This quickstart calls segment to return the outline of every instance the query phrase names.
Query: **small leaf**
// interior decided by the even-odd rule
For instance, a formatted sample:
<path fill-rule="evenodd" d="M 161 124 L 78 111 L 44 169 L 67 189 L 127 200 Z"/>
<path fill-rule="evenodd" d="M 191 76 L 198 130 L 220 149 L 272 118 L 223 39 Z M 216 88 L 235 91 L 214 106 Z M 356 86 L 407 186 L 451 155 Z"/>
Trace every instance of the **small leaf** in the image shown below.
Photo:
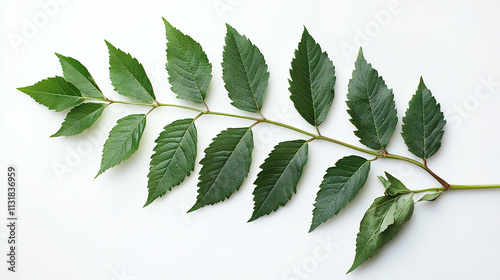
<path fill-rule="evenodd" d="M 166 68 L 169 75 L 169 81 L 171 85 L 171 90 L 177 94 L 177 98 L 198 103 L 203 103 L 205 99 L 212 76 L 211 74 L 212 68 L 207 56 L 199 43 L 195 41 L 189 36 L 184 34 L 174 27 L 167 21 L 163 19 L 166 29 L 166 36 L 168 41 L 167 46 L 167 61 Z"/>
<path fill-rule="evenodd" d="M 117 165 L 131 156 L 138 149 L 139 143 L 146 125 L 146 114 L 132 114 L 124 117 L 118 120 L 117 123 L 110 132 L 109 136 L 104 145 L 100 169 L 96 177 L 98 176 L 110 168 Z"/>
<path fill-rule="evenodd" d="M 197 131 L 195 126 L 194 119 L 183 119 L 174 121 L 170 124 L 166 125 L 155 142 L 157 143 L 154 149 L 154 154 L 152 155 L 148 177 L 148 198 L 144 207 L 153 202 L 153 201 L 184 181 L 187 176 L 189 176 L 194 169 L 197 153 Z"/>
<path fill-rule="evenodd" d="M 312 125 L 317 127 L 325 120 L 334 98 L 335 70 L 333 63 L 328 57 L 327 53 L 322 51 L 320 46 L 310 35 L 304 26 L 302 37 L 291 64 L 290 75 L 291 79 L 289 80 L 291 96 L 290 97 L 293 102 L 296 109 L 305 120 Z"/>
<path fill-rule="evenodd" d="M 406 194 L 411 192 L 402 182 L 387 172 L 385 172 L 387 179 L 384 178 L 380 176 L 378 177 L 379 179 L 383 184 L 386 189 L 385 191 L 385 195 L 397 195 Z"/>
<path fill-rule="evenodd" d="M 118 93 L 124 96 L 129 97 L 141 102 L 150 103 L 154 102 L 156 98 L 150 81 L 142 65 L 138 61 L 130 55 L 116 48 L 109 42 L 105 41 L 109 50 L 110 78 L 113 86 Z"/>
<path fill-rule="evenodd" d="M 226 23 L 227 30 L 223 55 L 223 60 L 222 64 L 223 70 L 223 79 L 230 98 L 234 102 L 230 103 L 237 108 L 243 110 L 250 112 L 261 112 L 264 96 L 268 85 L 269 75 L 264 57 L 258 48 L 245 36 L 240 34 L 232 27 Z"/>
<path fill-rule="evenodd" d="M 335 165 L 327 170 L 317 194 L 315 206 L 313 213 L 313 219 L 309 232 L 312 231 L 322 223 L 339 213 L 357 194 L 364 185 L 367 179 L 370 169 L 370 161 L 358 156 L 348 156 L 339 160 Z"/>
<path fill-rule="evenodd" d="M 409 103 L 409 107 L 406 112 L 403 118 L 402 133 L 403 138 L 410 152 L 423 159 L 427 159 L 433 155 L 439 150 L 444 132 L 443 129 L 446 123 L 444 116 L 438 103 L 424 83 L 421 77 L 418 88 Z"/>
<path fill-rule="evenodd" d="M 253 193 L 255 202 L 252 216 L 248 222 L 250 222 L 262 216 L 270 213 L 285 205 L 296 191 L 296 187 L 301 176 L 308 157 L 308 142 L 303 140 L 290 141 L 282 142 L 275 146 L 269 156 L 260 167 L 262 169 L 259 173 L 254 183 L 256 186 Z"/>
<path fill-rule="evenodd" d="M 52 135 L 51 137 L 65 136 L 69 136 L 78 134 L 82 132 L 86 129 L 91 127 L 97 120 L 101 115 L 107 105 L 103 103 L 85 103 L 73 108 L 67 115 L 60 128 L 59 131 Z"/>
<path fill-rule="evenodd" d="M 425 194 L 422 198 L 417 201 L 417 202 L 428 201 L 433 201 L 437 199 L 442 193 L 443 192 L 434 192 L 436 193 Z"/>
<path fill-rule="evenodd" d="M 395 106 L 393 91 L 388 89 L 382 77 L 379 76 L 377 71 L 365 60 L 361 49 L 360 49 L 351 80 L 349 81 L 347 99 L 348 112 L 351 117 L 351 122 L 357 129 L 354 133 L 360 140 L 360 142 L 370 148 L 378 150 L 385 150 L 392 136 L 397 124 L 397 112 Z"/>
<path fill-rule="evenodd" d="M 57 57 L 58 57 L 63 70 L 64 78 L 71 83 L 80 90 L 82 95 L 88 97 L 92 97 L 104 99 L 104 96 L 91 75 L 85 66 L 81 64 L 78 60 L 55 53 Z"/>
<path fill-rule="evenodd" d="M 18 90 L 29 95 L 37 102 L 59 112 L 77 105 L 81 103 L 85 100 L 82 96 L 80 91 L 72 84 L 68 82 L 62 77 L 56 76 L 57 77 L 48 78 L 36 83 L 35 85 L 19 88 Z"/>
<path fill-rule="evenodd" d="M 382 247 L 393 239 L 401 229 L 403 225 L 411 218 L 414 208 L 414 202 L 412 198 L 402 199 L 398 196 L 384 196 L 376 198 L 371 207 L 367 210 L 360 224 L 360 230 L 357 236 L 356 243 L 356 255 L 353 264 L 348 273 L 352 271 L 367 260 L 376 254 Z"/>
<path fill-rule="evenodd" d="M 197 202 L 194 205 L 188 212 L 191 212 L 207 205 L 211 205 L 227 199 L 240 188 L 249 171 L 252 159 L 253 143 L 253 134 L 251 128 L 230 128 L 223 131 L 214 138 L 213 141 L 205 151 L 205 157 L 199 162 L 202 166 L 199 177 Z"/>

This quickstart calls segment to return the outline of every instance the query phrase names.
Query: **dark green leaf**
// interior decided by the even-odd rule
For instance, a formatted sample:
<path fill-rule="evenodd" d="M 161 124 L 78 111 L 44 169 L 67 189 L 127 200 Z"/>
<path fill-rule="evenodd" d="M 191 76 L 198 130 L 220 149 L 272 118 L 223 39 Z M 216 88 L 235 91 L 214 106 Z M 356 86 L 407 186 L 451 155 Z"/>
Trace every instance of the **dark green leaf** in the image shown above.
<path fill-rule="evenodd" d="M 325 120 L 334 98 L 335 73 L 335 69 L 326 52 L 322 52 L 321 48 L 309 34 L 305 26 L 301 40 L 295 53 L 294 59 L 292 60 L 290 72 L 291 79 L 289 80 L 291 97 L 295 107 L 302 117 L 310 124 L 317 127 Z"/>
<path fill-rule="evenodd" d="M 371 65 L 366 62 L 361 49 L 360 49 L 351 80 L 349 81 L 347 99 L 348 112 L 351 117 L 351 122 L 357 129 L 354 134 L 360 138 L 360 142 L 368 147 L 378 150 L 385 150 L 392 136 L 397 124 L 397 112 L 395 106 L 393 91 L 388 89 L 383 79 Z"/>
<path fill-rule="evenodd" d="M 285 205 L 296 191 L 296 187 L 301 176 L 308 157 L 308 142 L 303 140 L 290 141 L 282 142 L 275 146 L 269 156 L 260 167 L 262 169 L 259 173 L 254 183 L 256 186 L 253 193 L 255 202 L 254 206 L 254 210 L 249 222 L 268 214 L 276 210 L 281 206 Z"/>
<path fill-rule="evenodd" d="M 206 97 L 207 91 L 212 77 L 211 75 L 212 67 L 207 57 L 200 44 L 192 39 L 190 36 L 184 34 L 174 27 L 167 21 L 163 19 L 166 29 L 166 36 L 168 41 L 167 46 L 167 61 L 166 68 L 169 75 L 169 81 L 171 85 L 171 90 L 177 94 L 177 98 L 198 103 L 203 103 Z"/>
<path fill-rule="evenodd" d="M 387 179 L 386 179 L 381 176 L 378 177 L 379 179 L 383 184 L 386 189 L 385 191 L 385 195 L 395 195 L 406 194 L 411 192 L 402 182 L 387 172 L 385 172 Z"/>
<path fill-rule="evenodd" d="M 428 201 L 433 201 L 437 199 L 442 193 L 443 192 L 434 192 L 436 193 L 425 194 L 422 198 L 417 201 L 417 202 Z"/>
<path fill-rule="evenodd" d="M 184 180 L 194 169 L 197 153 L 197 131 L 195 126 L 194 119 L 177 120 L 165 126 L 164 129 L 156 140 L 156 145 L 154 149 L 154 153 L 151 158 L 150 168 L 148 176 L 148 188 L 149 192 L 147 201 L 144 207 L 153 202 L 153 201 L 184 181 Z"/>
<path fill-rule="evenodd" d="M 146 125 L 146 114 L 132 114 L 134 115 L 129 115 L 118 120 L 117 123 L 110 132 L 109 136 L 104 145 L 100 169 L 96 177 L 98 176 L 110 168 L 117 165 L 131 156 L 138 149 L 139 143 Z"/>
<path fill-rule="evenodd" d="M 251 112 L 260 112 L 262 107 L 264 97 L 268 83 L 269 75 L 264 57 L 258 48 L 245 36 L 240 34 L 228 24 L 226 24 L 227 28 L 222 64 L 223 70 L 223 79 L 230 98 L 233 102 L 231 104 L 239 109 Z"/>
<path fill-rule="evenodd" d="M 126 96 L 145 103 L 151 103 L 155 101 L 156 97 L 155 97 L 151 83 L 142 65 L 138 61 L 130 55 L 114 47 L 113 45 L 106 41 L 109 51 L 110 77 L 112 84 L 117 92 L 122 95 Z"/>
<path fill-rule="evenodd" d="M 248 174 L 252 160 L 253 142 L 253 136 L 251 128 L 230 128 L 223 131 L 214 138 L 213 141 L 205 151 L 205 157 L 199 162 L 202 166 L 199 177 L 197 201 L 189 211 L 194 211 L 202 207 L 222 201 L 228 198 L 239 189 Z"/>
<path fill-rule="evenodd" d="M 413 198 L 403 199 L 398 196 L 384 196 L 376 199 L 364 215 L 360 225 L 360 230 L 357 236 L 356 243 L 356 254 L 354 262 L 348 273 L 352 271 L 367 260 L 376 254 L 381 248 L 395 237 L 405 223 L 411 218 L 414 208 L 414 203 Z"/>
<path fill-rule="evenodd" d="M 418 88 L 409 103 L 409 107 L 406 112 L 403 118 L 402 133 L 403 138 L 410 152 L 423 159 L 427 159 L 433 155 L 439 150 L 444 132 L 443 129 L 446 123 L 444 116 L 439 105 L 429 89 L 425 85 L 421 77 Z"/>
<path fill-rule="evenodd" d="M 348 156 L 338 160 L 334 167 L 329 168 L 326 173 L 320 186 L 316 199 L 315 207 L 313 211 L 313 219 L 309 232 L 313 231 L 318 226 L 340 212 L 349 202 L 353 200 L 356 195 L 366 182 L 370 169 L 370 161 L 358 156 Z"/>
<path fill-rule="evenodd" d="M 104 99 L 104 96 L 91 75 L 85 66 L 81 64 L 78 60 L 55 53 L 57 57 L 58 57 L 63 70 L 64 76 L 65 79 L 70 82 L 74 85 L 80 90 L 82 95 L 88 97 L 92 97 Z"/>
<path fill-rule="evenodd" d="M 17 89 L 29 95 L 37 102 L 59 112 L 77 105 L 81 103 L 85 100 L 78 89 L 72 84 L 66 81 L 64 78 L 56 76 L 57 77 L 48 78 L 36 83 L 35 85 L 19 88 Z"/>
<path fill-rule="evenodd" d="M 72 109 L 67 115 L 58 132 L 57 132 L 50 137 L 69 136 L 78 134 L 90 127 L 94 124 L 101 115 L 107 105 L 103 103 L 84 103 Z"/>

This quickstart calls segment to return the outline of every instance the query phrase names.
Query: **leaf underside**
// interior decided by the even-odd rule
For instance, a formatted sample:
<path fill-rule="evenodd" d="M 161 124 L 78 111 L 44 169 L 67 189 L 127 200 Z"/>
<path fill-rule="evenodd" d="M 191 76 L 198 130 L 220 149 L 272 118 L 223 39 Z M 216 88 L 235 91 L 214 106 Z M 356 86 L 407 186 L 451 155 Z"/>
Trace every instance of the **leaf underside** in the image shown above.
<path fill-rule="evenodd" d="M 327 53 L 322 51 L 320 45 L 316 43 L 312 36 L 308 32 L 304 27 L 303 34 L 291 64 L 289 84 L 290 97 L 293 102 L 295 107 L 302 117 L 310 124 L 317 127 L 324 121 L 328 113 L 334 98 L 335 70 L 333 63 L 328 57 Z"/>
<path fill-rule="evenodd" d="M 225 87 L 232 101 L 232 105 L 239 109 L 251 112 L 260 112 L 262 108 L 264 96 L 268 85 L 269 75 L 264 57 L 258 48 L 245 36 L 240 34 L 232 27 L 226 23 L 227 29 L 224 48 L 222 65 L 223 71 L 223 79 L 225 83 Z"/>
<path fill-rule="evenodd" d="M 73 108 L 67 115 L 61 126 L 61 128 L 54 134 L 50 137 L 66 136 L 70 136 L 78 134 L 82 132 L 86 129 L 91 127 L 97 120 L 101 115 L 107 105 L 103 103 L 83 103 L 78 106 Z"/>
<path fill-rule="evenodd" d="M 296 191 L 296 187 L 301 176 L 304 167 L 307 162 L 308 154 L 308 142 L 304 140 L 296 140 L 282 142 L 276 145 L 268 157 L 260 167 L 261 169 L 254 183 L 256 187 L 253 192 L 254 198 L 254 210 L 249 222 L 250 222 L 262 216 L 270 213 L 285 205 Z"/>
<path fill-rule="evenodd" d="M 85 100 L 82 96 L 81 92 L 72 84 L 61 77 L 57 76 L 55 77 L 47 78 L 31 86 L 18 88 L 21 92 L 25 93 L 34 99 L 38 103 L 46 106 L 50 109 L 57 111 L 57 112 L 62 111 L 80 104 Z"/>
<path fill-rule="evenodd" d="M 389 196 L 394 195 L 399 195 L 406 194 L 411 192 L 402 182 L 387 172 L 385 172 L 387 179 L 386 179 L 381 176 L 379 176 L 379 180 L 383 183 L 384 187 L 386 188 L 384 194 Z"/>
<path fill-rule="evenodd" d="M 205 151 L 205 157 L 199 162 L 202 166 L 199 177 L 197 201 L 189 211 L 190 212 L 205 206 L 215 204 L 228 198 L 239 189 L 249 172 L 252 159 L 253 143 L 253 134 L 251 128 L 230 128 L 223 131 L 215 137 L 210 145 Z"/>
<path fill-rule="evenodd" d="M 425 86 L 423 79 L 421 78 L 418 88 L 409 103 L 409 107 L 406 112 L 403 118 L 402 133 L 403 138 L 410 152 L 423 159 L 427 159 L 433 155 L 439 150 L 444 132 L 444 127 L 446 123 L 444 116 L 439 105 L 429 89 Z"/>
<path fill-rule="evenodd" d="M 393 91 L 389 90 L 384 81 L 365 59 L 361 49 L 360 49 L 351 80 L 349 81 L 347 99 L 348 112 L 351 117 L 350 121 L 357 129 L 354 133 L 360 140 L 360 142 L 370 148 L 378 150 L 385 150 L 394 132 L 397 122 L 397 114 Z"/>
<path fill-rule="evenodd" d="M 130 55 L 116 48 L 109 42 L 105 41 L 109 51 L 110 77 L 112 84 L 117 92 L 122 95 L 146 103 L 151 103 L 155 101 L 156 97 L 155 97 L 151 83 L 142 65 L 138 61 Z"/>
<path fill-rule="evenodd" d="M 360 230 L 357 236 L 356 243 L 356 255 L 352 266 L 348 272 L 351 272 L 367 260 L 376 254 L 382 247 L 393 239 L 401 229 L 403 225 L 410 219 L 414 209 L 414 203 L 413 198 L 403 199 L 399 196 L 384 196 L 376 198 L 371 206 L 366 212 L 360 224 Z"/>
<path fill-rule="evenodd" d="M 104 144 L 100 169 L 96 177 L 98 176 L 110 168 L 117 165 L 131 156 L 138 149 L 139 143 L 146 125 L 146 114 L 132 114 L 124 117 L 118 120 L 117 123 L 110 132 L 108 138 Z"/>
<path fill-rule="evenodd" d="M 309 232 L 313 231 L 318 226 L 337 214 L 353 199 L 364 185 L 367 179 L 370 169 L 370 161 L 358 156 L 348 156 L 338 160 L 334 167 L 329 168 L 326 173 L 320 186 L 316 199 L 315 207 L 313 211 L 313 219 Z"/>
<path fill-rule="evenodd" d="M 151 158 L 149 174 L 148 175 L 148 198 L 144 207 L 148 205 L 158 198 L 162 196 L 167 192 L 184 181 L 187 176 L 189 176 L 194 169 L 197 153 L 197 131 L 195 126 L 194 119 L 181 119 L 173 122 L 165 126 L 163 130 L 155 141 L 157 143 L 154 149 L 154 153 Z"/>
<path fill-rule="evenodd" d="M 167 21 L 163 19 L 166 30 L 166 36 L 168 41 L 166 50 L 167 62 L 166 67 L 169 77 L 169 81 L 171 85 L 171 90 L 181 99 L 198 103 L 203 103 L 206 97 L 208 88 L 212 77 L 211 73 L 212 67 L 206 54 L 199 43 L 195 41 L 189 36 L 184 34 L 174 27 Z"/>
<path fill-rule="evenodd" d="M 77 60 L 73 58 L 64 56 L 56 53 L 56 55 L 59 59 L 61 66 L 63 70 L 64 78 L 71 83 L 80 90 L 82 96 L 98 98 L 104 99 L 104 96 L 86 67 Z"/>

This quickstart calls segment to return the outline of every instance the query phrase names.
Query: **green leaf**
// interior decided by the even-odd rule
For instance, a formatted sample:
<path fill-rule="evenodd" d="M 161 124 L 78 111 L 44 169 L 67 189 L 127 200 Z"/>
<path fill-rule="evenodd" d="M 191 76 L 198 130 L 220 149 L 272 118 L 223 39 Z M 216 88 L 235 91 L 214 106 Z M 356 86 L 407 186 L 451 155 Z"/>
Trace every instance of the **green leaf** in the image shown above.
<path fill-rule="evenodd" d="M 417 201 L 417 202 L 428 201 L 433 201 L 437 199 L 442 193 L 443 192 L 434 192 L 436 193 L 425 194 L 422 198 Z"/>
<path fill-rule="evenodd" d="M 146 114 L 133 114 L 124 117 L 118 120 L 117 123 L 110 132 L 109 136 L 104 145 L 100 169 L 96 177 L 98 176 L 110 168 L 117 165 L 131 156 L 138 149 L 139 143 L 146 125 Z"/>
<path fill-rule="evenodd" d="M 262 169 L 259 173 L 254 183 L 256 186 L 253 193 L 254 197 L 254 210 L 252 216 L 249 221 L 250 222 L 262 216 L 270 213 L 285 205 L 296 191 L 296 187 L 301 176 L 308 157 L 308 142 L 303 140 L 290 141 L 282 142 L 275 146 L 269 156 L 260 167 Z"/>
<path fill-rule="evenodd" d="M 290 74 L 291 78 L 289 81 L 291 95 L 290 97 L 293 102 L 296 109 L 305 120 L 312 125 L 317 127 L 325 120 L 334 98 L 334 87 L 336 79 L 335 74 L 335 69 L 326 52 L 322 52 L 321 48 L 309 34 L 305 26 L 302 37 L 291 64 Z"/>
<path fill-rule="evenodd" d="M 252 159 L 253 143 L 253 134 L 250 126 L 247 128 L 230 128 L 223 131 L 214 138 L 213 141 L 205 151 L 205 157 L 199 162 L 202 166 L 199 177 L 197 202 L 194 205 L 188 212 L 194 211 L 207 205 L 211 205 L 224 200 L 228 198 L 240 188 L 249 171 Z"/>
<path fill-rule="evenodd" d="M 72 84 L 68 82 L 62 77 L 57 76 L 55 77 L 45 79 L 31 86 L 17 88 L 22 92 L 27 94 L 37 102 L 59 112 L 77 105 L 81 103 L 85 100 L 82 96 L 81 92 Z"/>
<path fill-rule="evenodd" d="M 398 196 L 384 196 L 376 198 L 371 206 L 364 215 L 360 225 L 360 230 L 357 236 L 356 243 L 356 255 L 353 264 L 348 273 L 352 271 L 367 260 L 376 254 L 382 247 L 393 239 L 401 229 L 404 224 L 411 218 L 414 208 L 414 203 L 413 198 L 403 199 Z"/>
<path fill-rule="evenodd" d="M 380 176 L 378 177 L 379 179 L 383 184 L 386 189 L 385 191 L 385 195 L 398 195 L 410 193 L 412 192 L 399 180 L 387 172 L 385 172 L 387 179 L 384 178 Z"/>
<path fill-rule="evenodd" d="M 370 169 L 370 161 L 358 156 L 348 156 L 341 159 L 332 167 L 327 170 L 317 194 L 315 206 L 313 213 L 313 219 L 309 232 L 312 232 L 315 228 L 340 212 L 357 194 L 364 185 L 367 179 Z"/>
<path fill-rule="evenodd" d="M 130 55 L 116 48 L 110 42 L 106 41 L 109 51 L 110 77 L 112 84 L 117 92 L 122 95 L 146 103 L 151 103 L 155 101 L 156 97 L 155 97 L 151 83 L 142 65 L 138 61 Z"/>
<path fill-rule="evenodd" d="M 150 167 L 148 177 L 148 198 L 144 207 L 153 202 L 153 201 L 184 181 L 187 176 L 189 176 L 194 169 L 197 153 L 197 132 L 194 119 L 182 119 L 174 121 L 170 124 L 166 125 L 155 142 L 157 143 L 154 149 L 154 153 L 151 158 Z"/>
<path fill-rule="evenodd" d="M 167 61 L 166 68 L 169 75 L 169 81 L 171 85 L 171 90 L 177 94 L 177 98 L 198 103 L 204 103 L 209 85 L 212 77 L 211 73 L 212 67 L 207 56 L 199 43 L 195 41 L 189 36 L 184 34 L 174 27 L 167 21 L 163 19 L 166 29 L 166 36 L 168 41 L 167 46 Z"/>
<path fill-rule="evenodd" d="M 392 136 L 397 124 L 397 112 L 395 106 L 393 91 L 388 89 L 382 77 L 379 76 L 377 71 L 366 61 L 360 48 L 351 80 L 349 81 L 347 99 L 348 112 L 351 117 L 350 121 L 357 129 L 354 133 L 360 140 L 360 142 L 370 148 L 378 150 L 385 150 Z"/>
<path fill-rule="evenodd" d="M 65 79 L 70 82 L 74 85 L 80 90 L 82 95 L 88 97 L 92 97 L 104 99 L 104 96 L 91 75 L 85 66 L 81 64 L 78 60 L 55 53 L 57 57 L 58 57 L 63 70 L 64 76 Z"/>
<path fill-rule="evenodd" d="M 82 132 L 86 129 L 91 127 L 97 120 L 101 115 L 107 105 L 103 103 L 85 103 L 73 108 L 67 115 L 60 128 L 59 131 L 52 135 L 51 137 L 65 136 L 69 136 L 78 134 Z"/>
<path fill-rule="evenodd" d="M 443 129 L 446 123 L 444 116 L 439 105 L 429 89 L 425 85 L 421 77 L 418 88 L 409 103 L 409 107 L 406 112 L 403 118 L 402 133 L 403 138 L 410 152 L 423 159 L 427 159 L 433 155 L 439 150 L 444 132 Z"/>
<path fill-rule="evenodd" d="M 231 104 L 239 109 L 251 112 L 261 112 L 264 96 L 268 85 L 269 75 L 268 68 L 263 55 L 257 47 L 245 36 L 240 34 L 232 27 L 226 23 L 227 30 L 224 49 L 222 66 L 223 70 L 223 79 L 230 98 L 233 102 Z"/>

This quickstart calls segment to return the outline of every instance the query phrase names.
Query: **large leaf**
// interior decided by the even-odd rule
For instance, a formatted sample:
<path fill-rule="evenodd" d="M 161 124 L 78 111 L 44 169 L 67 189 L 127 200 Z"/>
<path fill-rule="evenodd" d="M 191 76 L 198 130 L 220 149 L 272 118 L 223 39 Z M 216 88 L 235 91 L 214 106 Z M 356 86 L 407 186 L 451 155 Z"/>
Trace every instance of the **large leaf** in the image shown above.
<path fill-rule="evenodd" d="M 291 79 L 289 80 L 291 96 L 290 97 L 293 102 L 296 109 L 305 120 L 312 125 L 317 127 L 325 120 L 334 98 L 335 70 L 332 62 L 328 57 L 327 53 L 322 51 L 320 46 L 315 41 L 304 26 L 303 34 L 291 64 L 290 75 Z"/>
<path fill-rule="evenodd" d="M 156 97 L 155 97 L 151 83 L 142 65 L 138 61 L 130 55 L 114 47 L 113 45 L 106 41 L 109 51 L 110 77 L 112 84 L 117 92 L 122 95 L 126 96 L 145 103 L 151 103 L 155 101 Z"/>
<path fill-rule="evenodd" d="M 72 84 L 68 82 L 62 77 L 57 76 L 55 77 L 45 79 L 31 86 L 17 88 L 22 92 L 27 94 L 37 102 L 48 107 L 50 109 L 58 111 L 62 111 L 77 105 L 81 103 L 85 100 L 82 96 L 81 92 Z"/>
<path fill-rule="evenodd" d="M 65 136 L 69 136 L 78 134 L 90 127 L 94 124 L 101 115 L 107 105 L 103 103 L 84 103 L 74 108 L 68 113 L 59 130 L 59 131 L 52 135 L 51 137 Z"/>
<path fill-rule="evenodd" d="M 268 85 L 269 75 L 264 57 L 258 48 L 245 36 L 240 34 L 232 27 L 226 23 L 227 29 L 222 63 L 223 71 L 223 79 L 230 98 L 233 102 L 231 104 L 239 109 L 251 112 L 260 112 L 262 107 L 264 96 Z"/>
<path fill-rule="evenodd" d="M 296 191 L 296 187 L 301 176 L 308 157 L 308 142 L 303 140 L 290 141 L 282 142 L 275 146 L 273 150 L 268 157 L 260 167 L 262 169 L 259 173 L 254 183 L 256 186 L 253 193 L 254 197 L 254 210 L 249 222 L 268 214 L 276 210 L 281 206 L 285 205 Z"/>
<path fill-rule="evenodd" d="M 198 103 L 203 103 L 206 97 L 207 92 L 212 76 L 211 74 L 212 68 L 207 56 L 199 43 L 195 41 L 189 36 L 184 34 L 174 27 L 167 21 L 163 19 L 166 29 L 166 36 L 168 41 L 167 46 L 167 61 L 166 68 L 169 75 L 169 81 L 171 85 L 171 90 L 177 94 L 177 98 Z"/>
<path fill-rule="evenodd" d="M 199 177 L 197 201 L 189 212 L 196 210 L 207 205 L 215 204 L 228 198 L 239 189 L 248 174 L 252 160 L 253 142 L 253 134 L 251 128 L 230 128 L 223 131 L 215 137 L 210 145 L 205 151 L 205 156 L 200 162 L 202 166 Z"/>
<path fill-rule="evenodd" d="M 385 150 L 392 136 L 397 124 L 397 112 L 395 106 L 393 91 L 388 89 L 383 79 L 371 65 L 366 62 L 361 49 L 360 49 L 351 80 L 349 81 L 347 98 L 348 112 L 351 117 L 351 121 L 357 129 L 354 133 L 359 138 L 361 143 L 373 149 L 380 150 Z"/>
<path fill-rule="evenodd" d="M 64 76 L 65 79 L 70 82 L 78 88 L 81 92 L 83 96 L 104 99 L 104 96 L 91 75 L 85 66 L 81 64 L 78 60 L 55 53 L 57 57 L 58 57 L 63 70 Z"/>
<path fill-rule="evenodd" d="M 385 196 L 376 198 L 372 205 L 365 214 L 360 224 L 360 230 L 357 236 L 356 243 L 356 255 L 353 264 L 348 273 L 352 271 L 367 260 L 376 254 L 381 248 L 395 237 L 405 223 L 411 218 L 414 208 L 414 202 L 412 198 L 404 199 L 399 196 Z"/>
<path fill-rule="evenodd" d="M 110 132 L 109 136 L 104 145 L 100 169 L 96 177 L 103 173 L 103 172 L 127 159 L 138 149 L 139 143 L 146 125 L 146 114 L 132 114 L 124 117 L 118 120 L 117 123 Z"/>
<path fill-rule="evenodd" d="M 316 200 L 310 232 L 321 224 L 340 212 L 349 202 L 353 200 L 356 195 L 366 182 L 370 169 L 370 161 L 358 156 L 348 156 L 338 160 L 334 167 L 329 168 L 326 173 L 320 186 L 320 189 L 317 194 Z"/>
<path fill-rule="evenodd" d="M 151 158 L 150 168 L 148 176 L 148 198 L 144 207 L 150 204 L 157 198 L 162 196 L 167 192 L 184 181 L 184 180 L 194 169 L 197 153 L 197 131 L 195 126 L 194 119 L 177 120 L 165 126 L 164 129 L 156 140 L 156 145 L 154 149 L 154 153 Z"/>
<path fill-rule="evenodd" d="M 409 106 L 403 118 L 402 133 L 403 138 L 410 152 L 423 159 L 427 159 L 433 155 L 439 150 L 444 132 L 443 129 L 446 123 L 444 116 L 439 105 L 429 89 L 425 85 L 421 77 L 418 88 L 409 103 Z"/>

